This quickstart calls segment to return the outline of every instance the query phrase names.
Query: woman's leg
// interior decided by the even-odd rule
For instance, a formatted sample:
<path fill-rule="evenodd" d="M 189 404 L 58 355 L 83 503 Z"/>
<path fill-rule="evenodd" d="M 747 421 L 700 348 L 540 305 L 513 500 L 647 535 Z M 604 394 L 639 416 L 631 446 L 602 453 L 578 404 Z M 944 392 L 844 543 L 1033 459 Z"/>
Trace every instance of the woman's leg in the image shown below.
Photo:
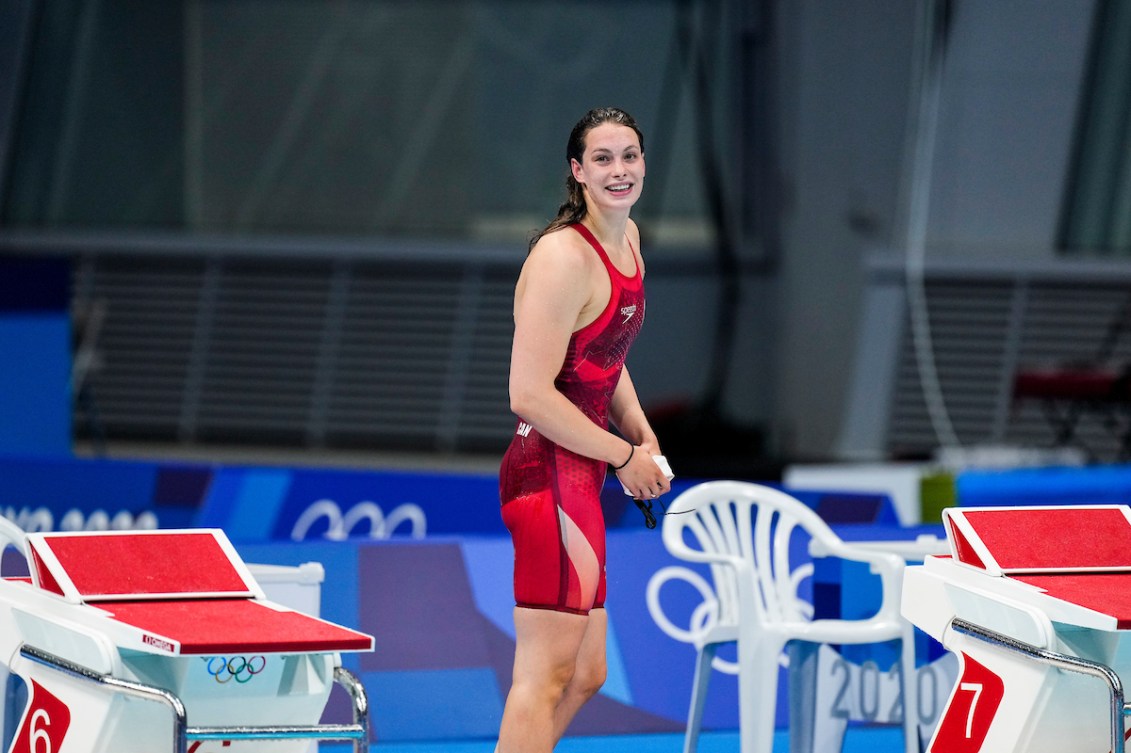
<path fill-rule="evenodd" d="M 585 632 L 575 663 L 575 670 L 571 679 L 556 710 L 554 721 L 554 742 L 559 741 L 580 708 L 594 695 L 598 692 L 605 681 L 607 673 L 606 646 L 607 616 L 605 609 L 597 608 L 590 611 Z"/>
<path fill-rule="evenodd" d="M 586 638 L 590 617 L 550 610 L 515 608 L 516 648 L 512 685 L 504 709 L 497 749 L 498 753 L 551 753 L 559 734 L 557 730 L 558 710 L 574 677 L 578 658 Z"/>

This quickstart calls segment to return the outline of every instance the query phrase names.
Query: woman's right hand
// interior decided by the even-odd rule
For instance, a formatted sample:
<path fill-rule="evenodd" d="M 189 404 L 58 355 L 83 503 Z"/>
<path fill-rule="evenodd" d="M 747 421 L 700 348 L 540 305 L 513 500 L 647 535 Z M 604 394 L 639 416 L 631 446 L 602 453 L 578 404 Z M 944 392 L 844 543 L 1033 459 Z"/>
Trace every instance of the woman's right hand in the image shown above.
<path fill-rule="evenodd" d="M 626 466 L 615 471 L 617 477 L 636 499 L 654 499 L 670 491 L 670 483 L 654 459 L 651 452 L 643 447 L 635 446 Z"/>

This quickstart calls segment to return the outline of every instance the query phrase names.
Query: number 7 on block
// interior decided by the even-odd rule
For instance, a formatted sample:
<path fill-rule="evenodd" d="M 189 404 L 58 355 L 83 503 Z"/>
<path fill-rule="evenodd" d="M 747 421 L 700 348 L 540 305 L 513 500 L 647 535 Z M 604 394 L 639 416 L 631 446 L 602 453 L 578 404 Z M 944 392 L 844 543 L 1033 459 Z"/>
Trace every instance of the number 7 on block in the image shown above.
<path fill-rule="evenodd" d="M 976 708 L 983 689 L 983 683 L 963 682 L 959 684 L 959 691 L 968 691 L 973 693 L 967 716 L 965 732 L 965 737 L 968 739 L 972 737 L 972 730 L 974 717 Z"/>
<path fill-rule="evenodd" d="M 982 748 L 1004 695 L 1004 682 L 1000 677 L 964 652 L 961 656 L 962 672 L 928 750 L 932 753 L 983 753 Z"/>

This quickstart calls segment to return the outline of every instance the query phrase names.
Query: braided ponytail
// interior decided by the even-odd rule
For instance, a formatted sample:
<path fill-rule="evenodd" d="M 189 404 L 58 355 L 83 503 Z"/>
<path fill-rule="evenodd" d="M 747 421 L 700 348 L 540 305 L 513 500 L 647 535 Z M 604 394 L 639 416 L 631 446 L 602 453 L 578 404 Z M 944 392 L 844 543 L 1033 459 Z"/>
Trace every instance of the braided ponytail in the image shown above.
<path fill-rule="evenodd" d="M 639 140 L 643 152 L 644 142 L 643 135 L 635 120 L 626 112 L 617 108 L 596 108 L 591 110 L 573 127 L 567 145 L 566 153 L 567 165 L 571 166 L 566 178 L 567 198 L 560 206 L 554 219 L 544 228 L 533 235 L 528 246 L 528 252 L 533 249 L 534 245 L 546 234 L 575 223 L 581 222 L 587 214 L 587 208 L 582 187 L 573 176 L 571 161 L 576 160 L 580 163 L 583 157 L 586 137 L 589 131 L 604 123 L 610 122 L 632 128 Z"/>

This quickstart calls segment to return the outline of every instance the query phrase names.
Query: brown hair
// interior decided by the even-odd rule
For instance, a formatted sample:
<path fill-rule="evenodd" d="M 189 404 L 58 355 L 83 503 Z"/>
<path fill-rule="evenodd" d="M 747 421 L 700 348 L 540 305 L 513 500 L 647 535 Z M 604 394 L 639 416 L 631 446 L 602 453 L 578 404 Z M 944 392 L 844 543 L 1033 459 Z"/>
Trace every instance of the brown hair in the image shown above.
<path fill-rule="evenodd" d="M 603 123 L 613 123 L 631 128 L 636 133 L 642 152 L 644 147 L 644 137 L 634 118 L 626 112 L 618 108 L 607 107 L 591 109 L 573 128 L 567 143 L 566 154 L 567 166 L 573 160 L 582 161 L 585 145 L 587 133 Z M 566 178 L 567 198 L 560 206 L 556 217 L 544 228 L 533 235 L 529 243 L 528 252 L 545 234 L 580 221 L 586 216 L 587 211 L 581 186 L 572 175 L 572 166 Z"/>

